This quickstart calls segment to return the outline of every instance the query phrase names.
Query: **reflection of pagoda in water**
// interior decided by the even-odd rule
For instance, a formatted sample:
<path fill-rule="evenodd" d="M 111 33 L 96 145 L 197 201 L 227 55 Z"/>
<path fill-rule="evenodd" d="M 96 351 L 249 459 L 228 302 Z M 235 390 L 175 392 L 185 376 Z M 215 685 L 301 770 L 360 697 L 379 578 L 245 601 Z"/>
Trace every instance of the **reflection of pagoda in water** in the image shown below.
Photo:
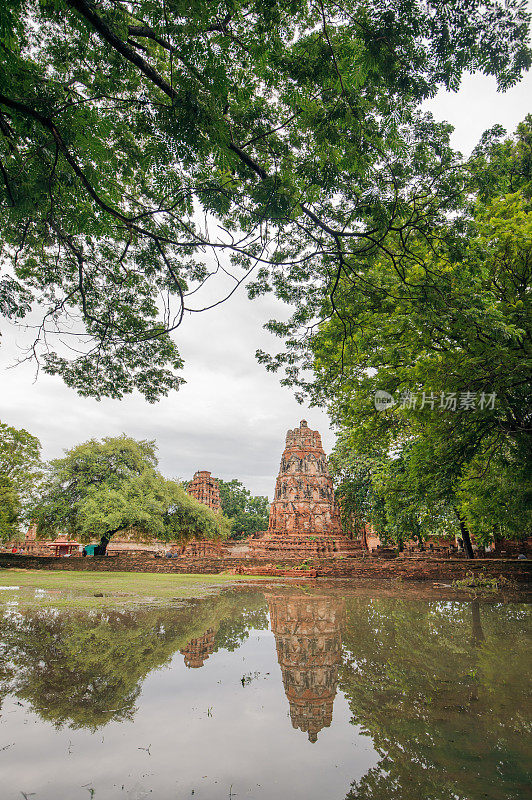
<path fill-rule="evenodd" d="M 201 637 L 193 639 L 180 651 L 184 658 L 185 665 L 189 668 L 198 668 L 204 665 L 204 663 L 214 651 L 215 643 L 214 644 L 215 634 L 215 630 L 211 628 L 206 631 Z"/>
<path fill-rule="evenodd" d="M 268 596 L 271 624 L 275 638 L 279 664 L 281 668 L 283 684 L 290 707 L 290 715 L 293 727 L 306 732 L 310 741 L 315 742 L 320 731 L 331 724 L 338 679 L 338 666 L 341 660 L 341 622 L 345 606 L 341 599 L 326 595 L 293 595 L 277 594 Z"/>

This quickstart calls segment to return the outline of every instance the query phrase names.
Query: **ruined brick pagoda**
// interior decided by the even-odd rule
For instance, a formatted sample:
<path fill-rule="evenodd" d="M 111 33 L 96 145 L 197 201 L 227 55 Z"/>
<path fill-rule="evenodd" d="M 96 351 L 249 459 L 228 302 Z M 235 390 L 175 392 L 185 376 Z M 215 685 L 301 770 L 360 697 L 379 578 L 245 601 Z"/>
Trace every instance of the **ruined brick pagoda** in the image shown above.
<path fill-rule="evenodd" d="M 206 470 L 200 470 L 195 473 L 192 481 L 188 484 L 187 493 L 216 513 L 221 513 L 221 501 L 218 481 Z M 200 557 L 220 556 L 221 552 L 221 542 L 218 540 L 202 539 L 193 539 L 180 548 L 174 549 L 179 555 L 196 558 Z"/>
<path fill-rule="evenodd" d="M 184 657 L 184 662 L 187 667 L 193 669 L 202 667 L 205 662 L 214 651 L 215 645 L 215 629 L 208 629 L 202 636 L 191 640 L 180 652 Z"/>
<path fill-rule="evenodd" d="M 221 511 L 221 503 L 219 485 L 216 479 L 212 477 L 211 472 L 204 470 L 200 470 L 195 473 L 193 479 L 189 484 L 186 491 L 200 502 L 217 512 Z"/>
<path fill-rule="evenodd" d="M 343 600 L 333 595 L 279 594 L 267 595 L 272 631 L 275 637 L 278 660 L 281 669 L 283 684 L 289 704 L 292 726 L 308 734 L 309 741 L 316 742 L 320 730 L 331 725 L 338 680 L 338 668 L 341 661 L 341 625 L 345 610 Z"/>
<path fill-rule="evenodd" d="M 264 535 L 250 541 L 252 555 L 295 558 L 320 557 L 342 557 L 355 556 L 361 554 L 361 544 L 344 535 L 341 528 L 339 509 L 335 501 L 332 479 L 329 474 L 326 459 L 319 432 L 311 430 L 304 419 L 298 428 L 287 431 L 285 447 L 276 484 L 274 500 L 271 506 L 268 530 Z"/>

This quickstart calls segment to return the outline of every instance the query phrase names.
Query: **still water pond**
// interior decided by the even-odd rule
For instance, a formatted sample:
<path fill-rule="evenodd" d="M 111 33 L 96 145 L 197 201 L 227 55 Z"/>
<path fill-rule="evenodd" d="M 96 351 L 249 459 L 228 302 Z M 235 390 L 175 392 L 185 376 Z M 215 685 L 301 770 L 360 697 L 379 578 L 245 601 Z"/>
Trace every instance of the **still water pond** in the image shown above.
<path fill-rule="evenodd" d="M 381 597 L 326 590 L 239 588 L 173 608 L 143 608 L 119 612 L 8 608 L 0 632 L 0 796 L 2 800 L 116 800 L 120 799 L 201 800 L 345 800 L 507 800 L 530 797 L 529 613 L 526 605 Z"/>

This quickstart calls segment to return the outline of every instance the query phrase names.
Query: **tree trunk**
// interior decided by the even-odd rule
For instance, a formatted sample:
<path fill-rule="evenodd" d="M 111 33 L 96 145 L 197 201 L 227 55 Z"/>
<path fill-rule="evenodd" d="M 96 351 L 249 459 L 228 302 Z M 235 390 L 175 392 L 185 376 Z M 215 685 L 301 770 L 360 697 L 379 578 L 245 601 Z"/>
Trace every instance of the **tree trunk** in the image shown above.
<path fill-rule="evenodd" d="M 106 555 L 107 547 L 110 541 L 110 537 L 106 536 L 107 535 L 102 535 L 99 545 L 95 548 L 94 555 Z"/>
<path fill-rule="evenodd" d="M 367 538 L 367 530 L 365 525 L 362 526 L 361 538 L 361 542 L 362 546 L 365 550 L 369 550 L 369 548 Z"/>
<path fill-rule="evenodd" d="M 469 531 L 466 524 L 464 520 L 457 509 L 454 509 L 459 523 L 461 536 L 464 546 L 464 550 L 467 558 L 472 559 L 474 558 L 474 554 L 471 542 Z"/>

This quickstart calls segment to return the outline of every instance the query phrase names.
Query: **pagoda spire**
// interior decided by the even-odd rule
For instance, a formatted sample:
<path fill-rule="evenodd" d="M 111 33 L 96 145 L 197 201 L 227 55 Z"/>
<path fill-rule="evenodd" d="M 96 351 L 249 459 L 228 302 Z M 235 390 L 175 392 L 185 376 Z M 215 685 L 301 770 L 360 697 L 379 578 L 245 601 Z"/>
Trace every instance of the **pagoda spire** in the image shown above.
<path fill-rule="evenodd" d="M 301 420 L 299 427 L 288 430 L 275 488 L 274 499 L 271 505 L 268 529 L 263 536 L 250 540 L 250 547 L 254 555 L 260 556 L 267 555 L 294 557 L 317 556 L 327 557 L 360 555 L 361 545 L 349 538 L 342 531 L 339 508 L 335 500 L 333 484 L 319 432 L 309 428 L 306 420 Z"/>

